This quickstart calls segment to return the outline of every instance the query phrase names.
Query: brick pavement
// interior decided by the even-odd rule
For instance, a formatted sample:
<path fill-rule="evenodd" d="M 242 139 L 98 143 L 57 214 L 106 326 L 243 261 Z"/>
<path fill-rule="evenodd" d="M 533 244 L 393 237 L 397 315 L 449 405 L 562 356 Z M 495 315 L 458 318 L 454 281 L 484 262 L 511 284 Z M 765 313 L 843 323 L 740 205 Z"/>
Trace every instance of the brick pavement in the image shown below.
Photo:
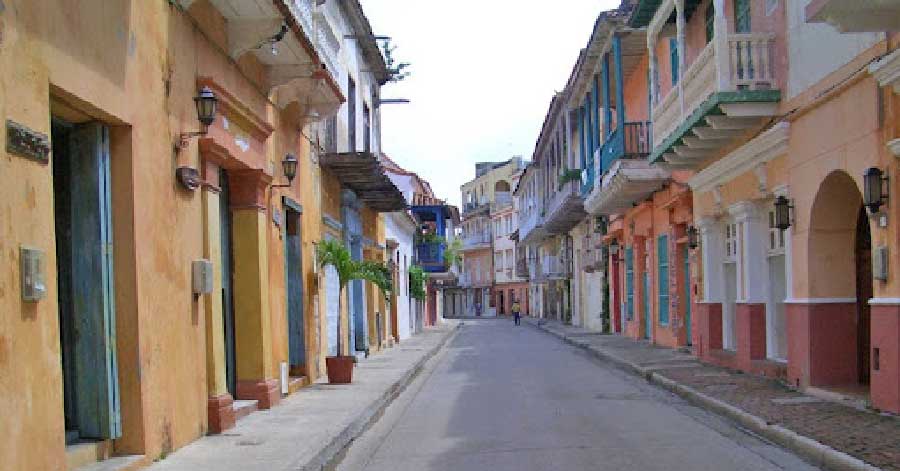
<path fill-rule="evenodd" d="M 583 348 L 596 351 L 618 359 L 640 372 L 650 371 L 678 384 L 686 386 L 762 419 L 771 425 L 777 425 L 885 470 L 900 470 L 900 417 L 856 408 L 806 395 L 774 380 L 702 363 L 686 352 L 654 346 L 645 341 L 637 341 L 615 335 L 592 334 L 580 328 L 548 321 L 539 326 Z M 533 324 L 537 324 L 534 319 L 526 319 Z"/>

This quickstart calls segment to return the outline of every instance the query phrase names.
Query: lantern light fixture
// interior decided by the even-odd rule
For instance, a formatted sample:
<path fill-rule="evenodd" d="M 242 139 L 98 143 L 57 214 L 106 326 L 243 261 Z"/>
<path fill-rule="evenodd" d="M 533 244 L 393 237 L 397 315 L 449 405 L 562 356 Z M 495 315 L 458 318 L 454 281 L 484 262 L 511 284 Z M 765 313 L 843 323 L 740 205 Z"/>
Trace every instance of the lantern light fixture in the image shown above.
<path fill-rule="evenodd" d="M 690 225 L 687 229 L 688 247 L 693 250 L 699 246 L 699 232 L 696 227 Z"/>
<path fill-rule="evenodd" d="M 614 256 L 618 254 L 620 247 L 619 243 L 617 239 L 614 239 L 609 245 L 609 250 L 610 254 L 614 255 Z"/>
<path fill-rule="evenodd" d="M 791 225 L 791 211 L 793 207 L 785 196 L 781 195 L 774 200 L 775 214 L 775 219 L 774 224 L 776 228 L 782 231 L 788 229 Z"/>
<path fill-rule="evenodd" d="M 284 176 L 285 176 L 288 181 L 286 184 L 272 185 L 273 188 L 281 188 L 290 187 L 292 182 L 296 176 L 298 165 L 298 160 L 294 154 L 287 153 L 281 163 Z"/>
<path fill-rule="evenodd" d="M 195 103 L 197 118 L 201 125 L 200 131 L 184 133 L 180 134 L 178 143 L 175 144 L 176 151 L 183 149 L 187 146 L 188 142 L 191 138 L 206 135 L 208 131 L 209 126 L 213 124 L 217 113 L 218 99 L 209 87 L 204 86 L 198 95 L 193 99 Z"/>
<path fill-rule="evenodd" d="M 876 167 L 870 167 L 865 171 L 863 176 L 864 190 L 864 204 L 869 210 L 871 215 L 878 212 L 882 204 L 885 204 L 888 197 L 885 184 L 888 180 L 883 171 Z"/>

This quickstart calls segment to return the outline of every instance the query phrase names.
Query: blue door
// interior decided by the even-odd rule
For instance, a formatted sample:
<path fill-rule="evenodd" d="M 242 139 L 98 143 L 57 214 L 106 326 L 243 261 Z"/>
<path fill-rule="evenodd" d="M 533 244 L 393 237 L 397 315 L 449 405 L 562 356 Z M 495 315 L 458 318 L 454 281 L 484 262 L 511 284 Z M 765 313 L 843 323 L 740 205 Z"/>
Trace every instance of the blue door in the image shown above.
<path fill-rule="evenodd" d="M 646 270 L 643 274 L 643 305 L 644 315 L 643 317 L 644 339 L 650 339 L 650 331 L 652 323 L 650 318 L 651 314 L 650 305 L 650 281 L 649 274 Z"/>
<path fill-rule="evenodd" d="M 116 355 L 110 158 L 108 128 L 99 123 L 90 123 L 67 128 L 54 127 L 53 140 L 59 140 L 60 147 L 54 144 L 54 188 L 56 203 L 56 224 L 58 256 L 60 328 L 61 332 L 64 399 L 66 418 L 67 438 L 113 439 L 121 437 L 120 407 Z"/>
<path fill-rule="evenodd" d="M 234 265 L 232 241 L 232 219 L 229 200 L 230 196 L 230 188 L 228 176 L 225 170 L 221 168 L 219 176 L 220 193 L 219 197 L 220 213 L 220 249 L 221 253 L 222 299 L 223 335 L 224 339 L 226 384 L 228 390 L 232 397 L 236 397 L 236 346 L 233 284 L 233 269 Z"/>
<path fill-rule="evenodd" d="M 285 198 L 285 272 L 287 292 L 287 313 L 289 361 L 292 376 L 299 376 L 305 374 L 306 361 L 303 298 L 302 242 L 301 229 L 301 214 L 299 205 L 289 199 Z"/>

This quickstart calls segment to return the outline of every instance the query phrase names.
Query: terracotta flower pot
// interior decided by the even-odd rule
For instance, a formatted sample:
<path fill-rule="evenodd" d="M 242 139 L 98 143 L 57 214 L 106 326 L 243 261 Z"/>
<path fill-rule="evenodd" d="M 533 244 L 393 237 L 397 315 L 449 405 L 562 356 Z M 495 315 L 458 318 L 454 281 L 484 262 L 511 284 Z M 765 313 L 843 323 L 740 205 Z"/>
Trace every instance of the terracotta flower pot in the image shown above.
<path fill-rule="evenodd" d="M 352 382 L 352 373 L 354 365 L 354 357 L 350 356 L 339 356 L 335 357 L 326 357 L 327 374 L 330 384 L 348 384 Z"/>

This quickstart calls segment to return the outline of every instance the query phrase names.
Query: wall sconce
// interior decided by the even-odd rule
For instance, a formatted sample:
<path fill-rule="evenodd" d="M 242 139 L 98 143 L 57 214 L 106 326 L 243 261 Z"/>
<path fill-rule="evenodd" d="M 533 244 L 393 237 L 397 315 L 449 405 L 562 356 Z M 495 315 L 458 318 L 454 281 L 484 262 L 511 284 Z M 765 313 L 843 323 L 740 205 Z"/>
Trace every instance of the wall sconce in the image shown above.
<path fill-rule="evenodd" d="M 191 138 L 206 135 L 208 131 L 208 127 L 214 122 L 217 110 L 218 99 L 209 87 L 203 87 L 198 95 L 194 99 L 198 120 L 201 124 L 201 131 L 185 133 L 180 134 L 179 141 L 176 145 L 176 150 L 180 150 L 185 148 Z"/>
<path fill-rule="evenodd" d="M 609 245 L 609 250 L 610 254 L 614 256 L 614 257 L 618 255 L 620 247 L 620 246 L 617 239 L 614 239 Z"/>
<path fill-rule="evenodd" d="M 298 161 L 296 157 L 292 154 L 288 153 L 282 161 L 282 167 L 284 176 L 287 178 L 288 182 L 287 184 L 272 185 L 272 188 L 281 188 L 290 187 L 293 180 L 296 176 L 297 169 L 298 165 Z"/>
<path fill-rule="evenodd" d="M 696 249 L 699 245 L 699 232 L 696 227 L 692 226 L 687 227 L 688 246 L 691 250 Z"/>
<path fill-rule="evenodd" d="M 785 196 L 777 196 L 774 203 L 775 211 L 775 227 L 782 231 L 788 229 L 791 225 L 791 219 L 790 214 L 793 207 Z"/>
<path fill-rule="evenodd" d="M 878 212 L 881 205 L 886 203 L 888 196 L 884 183 L 888 181 L 888 177 L 885 176 L 882 170 L 876 167 L 870 167 L 865 171 L 863 176 L 864 190 L 864 205 L 869 208 L 870 214 L 874 214 Z"/>
<path fill-rule="evenodd" d="M 594 222 L 595 226 L 594 227 L 594 232 L 598 234 L 604 234 L 606 227 L 606 222 L 603 216 L 596 216 Z"/>

